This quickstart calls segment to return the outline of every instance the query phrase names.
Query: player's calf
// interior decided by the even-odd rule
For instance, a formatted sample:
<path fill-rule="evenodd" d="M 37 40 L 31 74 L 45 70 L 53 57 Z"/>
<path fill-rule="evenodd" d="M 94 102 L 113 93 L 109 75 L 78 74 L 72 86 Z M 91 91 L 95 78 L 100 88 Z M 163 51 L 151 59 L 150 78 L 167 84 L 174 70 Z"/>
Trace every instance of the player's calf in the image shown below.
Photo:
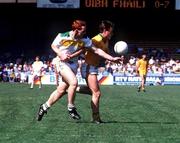
<path fill-rule="evenodd" d="M 100 117 L 99 112 L 95 113 L 93 113 L 92 116 L 92 122 L 98 124 L 104 123 L 103 122 Z"/>

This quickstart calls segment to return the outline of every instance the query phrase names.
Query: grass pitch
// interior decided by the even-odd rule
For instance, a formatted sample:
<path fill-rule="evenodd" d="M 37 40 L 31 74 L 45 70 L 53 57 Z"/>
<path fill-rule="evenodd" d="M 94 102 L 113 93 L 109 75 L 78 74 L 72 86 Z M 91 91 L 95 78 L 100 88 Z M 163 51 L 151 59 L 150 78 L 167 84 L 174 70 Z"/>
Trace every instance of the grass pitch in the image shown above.
<path fill-rule="evenodd" d="M 48 98 L 50 94 L 55 88 L 55 86 L 44 86 L 41 90 L 36 86 L 33 90 L 29 89 L 29 85 L 23 84 L 0 83 L 0 143 L 71 143 L 69 142 L 78 143 L 180 143 L 180 86 L 151 86 L 147 87 L 147 92 L 137 92 L 137 87 L 133 86 L 120 86 L 116 85 L 112 86 L 101 86 L 102 94 L 100 109 L 102 118 L 106 123 L 98 125 L 91 123 L 91 119 L 90 96 L 81 94 L 77 94 L 76 99 L 76 104 L 78 111 L 82 117 L 81 121 L 76 122 L 70 119 L 67 112 L 67 94 L 51 108 L 48 113 L 41 122 L 37 122 L 35 119 L 36 114 L 40 104 L 45 102 Z"/>

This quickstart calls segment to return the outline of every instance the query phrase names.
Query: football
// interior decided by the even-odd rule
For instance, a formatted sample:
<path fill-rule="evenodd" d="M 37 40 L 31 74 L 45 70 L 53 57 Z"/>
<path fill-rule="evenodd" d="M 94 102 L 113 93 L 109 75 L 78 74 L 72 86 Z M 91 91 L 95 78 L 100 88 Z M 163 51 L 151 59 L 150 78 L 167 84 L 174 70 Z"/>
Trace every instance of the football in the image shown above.
<path fill-rule="evenodd" d="M 123 55 L 127 53 L 128 51 L 128 46 L 126 42 L 124 41 L 119 41 L 117 42 L 116 42 L 114 46 L 114 50 L 116 54 Z"/>

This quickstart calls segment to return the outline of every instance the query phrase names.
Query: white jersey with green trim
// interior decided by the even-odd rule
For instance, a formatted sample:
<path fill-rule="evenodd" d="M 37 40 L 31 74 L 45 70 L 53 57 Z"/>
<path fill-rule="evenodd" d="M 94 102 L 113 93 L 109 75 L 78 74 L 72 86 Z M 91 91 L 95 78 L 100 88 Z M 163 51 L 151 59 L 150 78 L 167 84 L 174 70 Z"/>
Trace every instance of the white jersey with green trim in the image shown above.
<path fill-rule="evenodd" d="M 52 44 L 56 46 L 60 49 L 61 52 L 65 52 L 66 53 L 71 54 L 75 52 L 81 48 L 90 48 L 92 47 L 92 43 L 91 39 L 87 37 L 87 38 L 76 39 L 71 35 L 73 35 L 73 31 L 69 31 L 64 33 L 59 33 L 54 40 Z M 74 57 L 76 58 L 71 59 L 71 61 L 76 62 L 78 61 L 78 57 Z"/>

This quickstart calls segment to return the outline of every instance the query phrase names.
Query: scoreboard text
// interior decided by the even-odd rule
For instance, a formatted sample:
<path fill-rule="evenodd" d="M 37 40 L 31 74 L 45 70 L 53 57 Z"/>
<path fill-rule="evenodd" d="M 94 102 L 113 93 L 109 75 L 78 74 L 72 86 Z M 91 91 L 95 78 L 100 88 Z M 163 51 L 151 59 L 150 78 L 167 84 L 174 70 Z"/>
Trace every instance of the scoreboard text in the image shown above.
<path fill-rule="evenodd" d="M 174 5 L 172 1 L 173 0 L 84 0 L 82 5 L 83 5 L 84 8 L 114 8 L 131 9 L 144 9 L 148 8 L 153 9 L 173 9 Z"/>

